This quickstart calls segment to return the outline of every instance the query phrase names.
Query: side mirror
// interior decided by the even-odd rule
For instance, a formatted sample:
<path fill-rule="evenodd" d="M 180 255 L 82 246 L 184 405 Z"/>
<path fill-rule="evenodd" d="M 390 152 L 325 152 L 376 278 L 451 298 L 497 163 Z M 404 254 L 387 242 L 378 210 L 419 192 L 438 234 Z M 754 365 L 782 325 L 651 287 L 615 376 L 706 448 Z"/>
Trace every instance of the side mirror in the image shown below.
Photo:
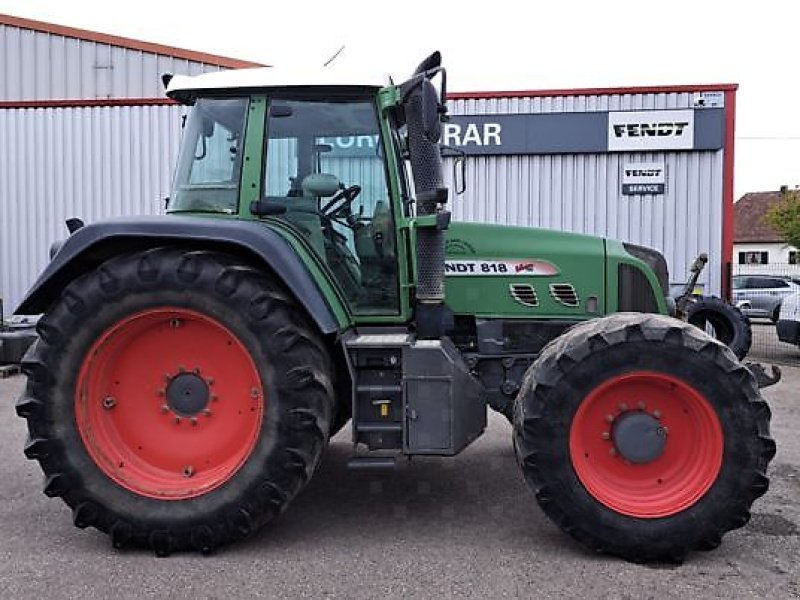
<path fill-rule="evenodd" d="M 423 128 L 425 135 L 431 143 L 438 143 L 441 135 L 440 103 L 438 95 L 434 86 L 429 80 L 424 80 L 421 85 L 422 105 Z"/>
<path fill-rule="evenodd" d="M 215 123 L 212 119 L 204 116 L 201 122 L 202 136 L 205 138 L 210 138 L 214 135 Z"/>
<path fill-rule="evenodd" d="M 455 193 L 457 195 L 463 194 L 466 188 L 466 153 L 460 149 L 445 145 L 441 145 L 441 153 L 442 157 L 447 157 L 454 158 L 452 179 Z"/>
<path fill-rule="evenodd" d="M 453 174 L 454 190 L 457 195 L 462 195 L 466 189 L 466 161 L 464 156 L 456 158 L 453 164 Z"/>

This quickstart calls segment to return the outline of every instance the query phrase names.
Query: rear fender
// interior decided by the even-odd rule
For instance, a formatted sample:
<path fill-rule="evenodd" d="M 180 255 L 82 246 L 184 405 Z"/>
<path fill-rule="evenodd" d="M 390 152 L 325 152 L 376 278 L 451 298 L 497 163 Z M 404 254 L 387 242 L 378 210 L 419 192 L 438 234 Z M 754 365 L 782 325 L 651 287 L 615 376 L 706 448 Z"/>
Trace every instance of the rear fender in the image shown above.
<path fill-rule="evenodd" d="M 326 295 L 294 248 L 279 234 L 261 223 L 230 219 L 181 216 L 171 216 L 113 220 L 86 226 L 78 230 L 64 242 L 16 310 L 14 314 L 37 314 L 45 312 L 71 281 L 113 256 L 127 252 L 151 248 L 162 245 L 176 245 L 226 251 L 245 258 L 274 272 L 304 308 L 324 335 L 339 331 L 347 325 L 347 314 L 345 309 L 333 294 Z"/>

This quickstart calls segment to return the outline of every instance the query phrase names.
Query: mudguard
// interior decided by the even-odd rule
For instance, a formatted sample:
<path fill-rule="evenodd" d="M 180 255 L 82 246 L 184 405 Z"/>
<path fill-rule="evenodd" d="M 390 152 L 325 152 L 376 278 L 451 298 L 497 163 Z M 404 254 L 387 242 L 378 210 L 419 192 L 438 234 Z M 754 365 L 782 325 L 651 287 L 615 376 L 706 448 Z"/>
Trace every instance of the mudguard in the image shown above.
<path fill-rule="evenodd" d="M 324 295 L 304 264 L 289 243 L 277 233 L 260 223 L 240 220 L 183 216 L 142 217 L 111 220 L 86 226 L 78 230 L 66 240 L 17 308 L 14 314 L 38 314 L 44 312 L 60 295 L 69 282 L 112 256 L 125 252 L 150 248 L 164 244 L 177 243 L 191 246 L 195 241 L 200 248 L 226 248 L 249 254 L 264 263 L 281 277 L 282 281 L 306 310 L 324 335 L 340 330 L 336 318 Z"/>

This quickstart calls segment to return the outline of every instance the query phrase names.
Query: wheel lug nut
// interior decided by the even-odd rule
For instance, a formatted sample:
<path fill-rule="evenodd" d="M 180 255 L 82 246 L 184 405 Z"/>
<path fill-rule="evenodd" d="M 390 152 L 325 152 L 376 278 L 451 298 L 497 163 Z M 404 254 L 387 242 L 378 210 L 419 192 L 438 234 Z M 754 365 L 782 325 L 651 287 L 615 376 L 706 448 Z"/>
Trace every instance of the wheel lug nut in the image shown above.
<path fill-rule="evenodd" d="M 640 410 L 644 410 L 646 407 L 645 403 L 643 401 L 639 401 L 637 404 L 637 408 Z"/>
<path fill-rule="evenodd" d="M 106 396 L 102 401 L 102 405 L 104 409 L 108 410 L 114 408 L 116 405 L 116 399 L 110 396 Z"/>
<path fill-rule="evenodd" d="M 219 398 L 217 395 L 211 395 L 211 401 L 216 402 L 220 399 Z"/>
<path fill-rule="evenodd" d="M 625 403 L 620 403 L 618 406 L 619 410 L 622 412 L 624 412 L 628 410 L 628 405 Z"/>
<path fill-rule="evenodd" d="M 214 385 L 215 380 L 212 378 L 207 378 L 206 381 L 207 385 L 211 386 Z"/>
<path fill-rule="evenodd" d="M 168 373 L 164 375 L 164 378 L 167 383 L 168 383 L 172 380 L 172 376 Z"/>
<path fill-rule="evenodd" d="M 601 435 L 602 439 L 607 440 L 611 439 L 610 438 L 610 433 L 605 431 L 601 433 Z"/>
<path fill-rule="evenodd" d="M 611 448 L 609 451 L 609 455 L 613 457 L 617 456 L 617 452 L 615 448 Z"/>
<path fill-rule="evenodd" d="M 199 367 L 195 367 L 193 370 L 193 372 L 195 375 L 199 375 L 200 374 L 200 370 Z"/>
<path fill-rule="evenodd" d="M 157 396 L 161 397 L 165 396 L 165 390 L 163 389 L 159 389 L 157 392 Z"/>
<path fill-rule="evenodd" d="M 178 366 L 178 370 L 181 374 L 182 373 L 186 372 L 186 370 L 185 366 L 181 365 Z"/>
<path fill-rule="evenodd" d="M 202 410 L 202 414 L 207 417 L 211 416 L 211 410 L 207 408 L 206 408 Z"/>
<path fill-rule="evenodd" d="M 199 423 L 198 422 L 196 417 L 192 417 L 190 420 L 191 425 L 195 426 Z"/>
<path fill-rule="evenodd" d="M 659 410 L 655 410 L 652 414 L 656 419 L 660 419 L 662 415 L 661 411 Z"/>
<path fill-rule="evenodd" d="M 180 424 L 182 420 L 181 417 L 177 416 L 175 418 L 175 424 Z"/>
<path fill-rule="evenodd" d="M 183 475 L 188 478 L 192 477 L 195 473 L 193 466 L 189 465 L 188 465 L 183 468 Z"/>
<path fill-rule="evenodd" d="M 251 397 L 254 398 L 254 399 L 259 397 L 259 392 L 257 388 L 253 387 L 251 390 Z"/>
<path fill-rule="evenodd" d="M 170 320 L 170 326 L 173 328 L 177 328 L 181 326 L 181 322 L 180 319 L 174 318 Z"/>
<path fill-rule="evenodd" d="M 614 419 L 613 415 L 609 414 L 605 416 L 605 421 L 609 423 L 612 423 Z"/>
<path fill-rule="evenodd" d="M 160 408 L 161 412 L 165 414 L 169 412 L 169 406 L 166 404 L 162 404 Z"/>

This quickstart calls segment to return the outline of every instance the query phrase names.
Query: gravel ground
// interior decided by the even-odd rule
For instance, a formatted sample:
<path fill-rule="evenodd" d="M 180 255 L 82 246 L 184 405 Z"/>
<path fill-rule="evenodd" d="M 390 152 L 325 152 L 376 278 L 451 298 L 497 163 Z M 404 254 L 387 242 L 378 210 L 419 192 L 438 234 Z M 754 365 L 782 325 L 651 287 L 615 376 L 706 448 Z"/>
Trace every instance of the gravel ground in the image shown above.
<path fill-rule="evenodd" d="M 21 376 L 0 381 L 0 448 L 6 459 L 0 465 L 0 589 L 4 598 L 190 597 L 195 598 L 293 597 L 422 597 L 665 598 L 800 598 L 800 437 L 800 368 L 785 368 L 783 382 L 765 391 L 773 410 L 773 433 L 779 448 L 771 467 L 772 489 L 755 504 L 751 524 L 728 535 L 719 550 L 691 555 L 685 564 L 640 566 L 586 552 L 549 522 L 538 508 L 515 463 L 507 423 L 492 413 L 487 434 L 454 459 L 419 459 L 391 474 L 349 472 L 345 466 L 351 450 L 346 429 L 332 442 L 320 471 L 284 516 L 254 538 L 209 557 L 179 554 L 162 560 L 142 551 L 115 551 L 102 533 L 74 528 L 63 502 L 43 496 L 38 464 L 25 460 L 21 451 L 26 436 L 24 422 L 14 415 L 13 402 L 24 384 Z"/>

